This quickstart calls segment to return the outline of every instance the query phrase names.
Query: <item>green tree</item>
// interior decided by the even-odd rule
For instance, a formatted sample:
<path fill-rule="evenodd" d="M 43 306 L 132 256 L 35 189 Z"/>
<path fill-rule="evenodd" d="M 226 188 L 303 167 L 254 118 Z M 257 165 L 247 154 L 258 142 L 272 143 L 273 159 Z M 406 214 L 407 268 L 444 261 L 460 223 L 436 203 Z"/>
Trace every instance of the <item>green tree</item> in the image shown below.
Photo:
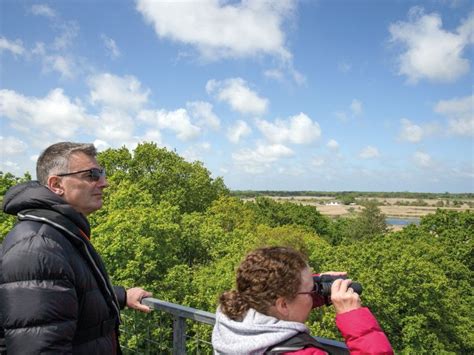
<path fill-rule="evenodd" d="M 187 212 L 205 211 L 215 199 L 222 195 L 228 194 L 228 190 L 224 184 L 222 178 L 212 179 L 209 171 L 199 162 L 188 163 L 177 154 L 163 148 L 159 148 L 153 143 L 144 143 L 137 146 L 132 155 L 125 147 L 118 149 L 110 149 L 99 154 L 98 159 L 107 170 L 111 187 L 109 191 L 119 182 L 126 180 L 139 184 L 143 190 L 148 191 L 155 202 L 167 201 L 171 204 L 179 207 L 180 211 Z"/>
<path fill-rule="evenodd" d="M 372 200 L 365 201 L 363 210 L 359 213 L 344 233 L 346 237 L 352 240 L 369 239 L 387 232 L 388 228 L 385 220 L 386 216 L 381 211 L 376 201 Z"/>
<path fill-rule="evenodd" d="M 27 172 L 21 177 L 16 177 L 10 173 L 4 173 L 0 170 L 0 204 L 4 205 L 3 204 L 3 198 L 8 189 L 17 184 L 29 181 L 31 180 L 31 175 Z M 11 229 L 16 221 L 16 217 L 5 213 L 0 213 L 0 243 Z"/>
<path fill-rule="evenodd" d="M 289 202 L 277 202 L 269 198 L 263 197 L 257 197 L 254 204 L 251 206 L 254 210 L 259 223 L 266 224 L 272 227 L 295 224 L 293 225 L 305 226 L 309 228 L 314 232 L 321 236 L 327 236 L 329 232 L 329 219 L 321 214 L 315 207 L 302 205 Z"/>
<path fill-rule="evenodd" d="M 349 205 L 356 202 L 356 194 L 352 192 L 347 192 L 339 194 L 336 196 L 339 201 L 345 205 Z"/>

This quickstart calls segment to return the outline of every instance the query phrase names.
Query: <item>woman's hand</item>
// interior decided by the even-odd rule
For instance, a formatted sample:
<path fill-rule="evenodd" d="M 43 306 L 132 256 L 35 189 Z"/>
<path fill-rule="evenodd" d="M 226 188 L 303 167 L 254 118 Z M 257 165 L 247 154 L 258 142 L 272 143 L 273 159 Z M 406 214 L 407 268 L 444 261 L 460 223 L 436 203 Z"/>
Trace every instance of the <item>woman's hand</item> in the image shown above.
<path fill-rule="evenodd" d="M 331 301 L 336 311 L 336 315 L 357 309 L 361 307 L 361 301 L 359 295 L 355 293 L 353 289 L 348 286 L 353 282 L 349 279 L 338 279 L 333 282 L 331 289 Z"/>

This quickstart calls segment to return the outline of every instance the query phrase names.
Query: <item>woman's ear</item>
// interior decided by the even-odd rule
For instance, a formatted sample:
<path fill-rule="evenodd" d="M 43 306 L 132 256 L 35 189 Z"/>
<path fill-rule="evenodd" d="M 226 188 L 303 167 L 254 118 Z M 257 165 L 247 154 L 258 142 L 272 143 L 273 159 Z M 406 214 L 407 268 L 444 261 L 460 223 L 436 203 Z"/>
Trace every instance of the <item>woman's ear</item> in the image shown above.
<path fill-rule="evenodd" d="M 63 187 L 61 178 L 53 175 L 54 176 L 49 176 L 47 182 L 47 187 L 54 193 L 60 196 L 62 196 L 64 193 L 64 189 Z"/>
<path fill-rule="evenodd" d="M 275 309 L 279 316 L 278 318 L 283 320 L 287 320 L 289 316 L 289 310 L 287 300 L 283 297 L 278 297 L 276 301 L 275 302 Z"/>

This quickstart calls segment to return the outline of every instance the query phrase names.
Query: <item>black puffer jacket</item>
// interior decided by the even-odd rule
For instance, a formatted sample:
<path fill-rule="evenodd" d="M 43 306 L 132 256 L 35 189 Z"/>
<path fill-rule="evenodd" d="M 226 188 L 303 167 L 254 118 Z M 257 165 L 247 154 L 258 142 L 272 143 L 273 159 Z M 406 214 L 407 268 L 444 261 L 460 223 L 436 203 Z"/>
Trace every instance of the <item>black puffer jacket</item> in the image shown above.
<path fill-rule="evenodd" d="M 103 262 L 88 239 L 90 227 L 86 218 L 45 187 L 34 181 L 15 186 L 9 190 L 5 196 L 3 206 L 4 212 L 18 216 L 19 221 L 3 241 L 0 251 L 0 337 L 4 331 L 4 338 L 0 340 L 0 347 L 4 340 L 8 354 L 63 353 L 84 354 L 113 354 L 121 352 L 118 343 L 118 328 L 120 317 L 119 309 L 124 307 L 126 300 L 125 288 L 111 286 Z"/>

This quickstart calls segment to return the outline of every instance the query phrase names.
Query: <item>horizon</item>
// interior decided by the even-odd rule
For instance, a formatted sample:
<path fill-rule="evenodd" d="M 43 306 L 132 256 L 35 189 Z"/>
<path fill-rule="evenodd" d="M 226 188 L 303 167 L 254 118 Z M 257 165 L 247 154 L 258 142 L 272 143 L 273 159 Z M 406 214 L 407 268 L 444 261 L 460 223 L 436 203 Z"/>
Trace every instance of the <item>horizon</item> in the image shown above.
<path fill-rule="evenodd" d="M 386 193 L 393 194 L 431 194 L 440 195 L 444 194 L 455 195 L 473 195 L 474 198 L 474 192 L 466 192 L 452 193 L 448 191 L 442 192 L 430 192 L 408 191 L 365 191 L 347 190 L 331 191 L 327 190 L 323 191 L 317 190 L 230 190 L 232 194 L 232 192 L 240 192 L 244 193 L 248 192 L 269 193 L 287 192 L 288 193 L 312 193 L 316 194 L 323 193 L 328 193 L 341 194 L 350 193 L 373 194 L 382 194 Z"/>
<path fill-rule="evenodd" d="M 474 192 L 474 101 L 472 76 L 474 33 L 474 12 L 469 0 L 377 1 L 370 0 L 242 2 L 238 1 L 156 2 L 149 0 L 121 0 L 112 2 L 16 1 L 1 1 L 0 52 L 1 77 L 0 86 L 0 170 L 21 177 L 27 170 L 35 178 L 35 162 L 42 149 L 58 141 L 92 142 L 100 150 L 125 146 L 131 151 L 141 142 L 151 142 L 175 152 L 189 161 L 201 161 L 214 178 L 220 176 L 231 191 L 393 192 L 469 194 Z"/>

